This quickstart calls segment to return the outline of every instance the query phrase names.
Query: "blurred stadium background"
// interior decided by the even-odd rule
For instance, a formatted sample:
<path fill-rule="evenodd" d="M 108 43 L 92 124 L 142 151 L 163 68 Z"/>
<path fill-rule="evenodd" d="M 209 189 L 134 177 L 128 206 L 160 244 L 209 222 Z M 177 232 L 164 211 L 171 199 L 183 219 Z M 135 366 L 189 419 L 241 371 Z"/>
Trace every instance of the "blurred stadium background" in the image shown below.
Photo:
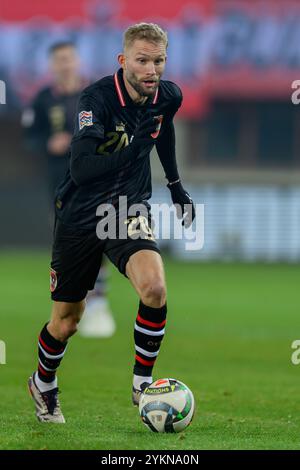
<path fill-rule="evenodd" d="M 294 262 L 300 259 L 300 187 L 300 118 L 299 107 L 291 104 L 291 83 L 300 75 L 299 21 L 300 7 L 297 2 L 273 0 L 267 1 L 217 1 L 213 0 L 193 1 L 174 0 L 171 4 L 154 0 L 148 6 L 136 1 L 65 0 L 61 2 L 28 0 L 23 2 L 2 0 L 0 6 L 0 78 L 7 83 L 7 104 L 0 106 L 1 177 L 1 221 L 0 246 L 47 246 L 50 241 L 47 214 L 46 176 L 43 159 L 29 154 L 24 149 L 20 124 L 22 108 L 48 79 L 47 50 L 52 43 L 60 39 L 72 39 L 78 46 L 82 61 L 82 74 L 93 79 L 112 73 L 117 68 L 116 55 L 120 49 L 122 31 L 132 22 L 143 20 L 157 21 L 168 30 L 170 42 L 166 77 L 178 83 L 183 90 L 184 104 L 176 120 L 178 158 L 183 178 L 187 183 L 196 201 L 205 204 L 205 246 L 199 253 L 186 254 L 175 240 L 176 247 L 171 247 L 174 256 L 208 259 L 228 259 L 280 261 Z M 168 196 L 166 191 L 158 192 L 164 180 L 159 163 L 153 157 L 154 197 L 162 200 Z"/>
<path fill-rule="evenodd" d="M 40 87 L 48 82 L 47 51 L 52 42 L 71 38 L 78 46 L 82 62 L 82 74 L 92 80 L 113 73 L 117 67 L 116 55 L 120 50 L 123 29 L 133 22 L 154 21 L 167 29 L 170 43 L 165 77 L 177 82 L 183 90 L 184 103 L 176 118 L 178 160 L 183 180 L 196 202 L 205 204 L 205 241 L 203 249 L 187 253 L 179 240 L 164 242 L 168 263 L 174 329 L 160 363 L 162 374 L 169 373 L 170 355 L 182 351 L 172 372 L 191 385 L 192 390 L 203 389 L 202 401 L 204 417 L 199 426 L 204 426 L 207 441 L 176 441 L 177 448 L 192 448 L 197 445 L 213 448 L 299 447 L 299 421 L 293 421 L 295 401 L 299 389 L 295 382 L 295 369 L 290 363 L 290 344 L 297 336 L 299 305 L 296 288 L 299 279 L 300 235 L 300 107 L 291 103 L 292 82 L 300 77 L 300 4 L 291 0 L 153 0 L 147 3 L 136 0 L 25 0 L 0 0 L 0 79 L 6 82 L 6 105 L 0 105 L 0 211 L 1 283 L 7 295 L 3 307 L 0 337 L 7 338 L 10 355 L 15 354 L 15 372 L 7 366 L 1 370 L 12 389 L 5 406 L 15 413 L 14 393 L 22 403 L 21 379 L 26 380 L 29 370 L 25 357 L 34 365 L 34 338 L 48 311 L 49 303 L 47 295 L 49 249 L 51 241 L 45 161 L 25 150 L 21 125 L 21 111 Z M 153 202 L 168 202 L 169 198 L 160 164 L 153 155 Z M 121 327 L 131 325 L 123 316 L 124 304 L 111 292 L 112 304 L 117 316 L 123 343 L 111 343 L 117 348 L 124 347 L 130 362 L 132 353 Z M 91 361 L 108 380 L 115 364 L 111 358 L 102 370 L 95 358 L 106 352 L 102 344 L 87 343 L 83 344 Z M 128 446 L 167 448 L 171 441 L 135 442 L 135 434 L 128 433 Z M 73 353 L 78 355 L 78 374 L 85 378 L 85 367 L 81 363 L 82 339 L 75 339 Z M 21 352 L 11 347 L 20 343 L 14 328 L 15 320 L 27 335 Z M 3 441 L 8 448 L 29 446 L 16 434 L 15 439 Z M 191 365 L 194 358 L 201 364 L 201 375 L 194 374 Z M 117 438 L 120 446 L 128 448 L 117 424 Z M 52 445 L 71 447 L 71 443 L 58 433 L 62 440 Z M 182 330 L 188 344 L 185 349 L 177 338 Z M 113 278 L 126 297 L 124 280 Z M 84 446 L 89 436 L 95 445 L 94 435 L 88 435 L 74 446 Z M 32 423 L 31 404 L 27 404 L 27 423 Z M 21 315 L 23 305 L 27 305 L 26 313 L 31 329 Z M 69 398 L 75 411 L 77 405 L 67 389 L 64 399 Z M 103 448 L 117 448 L 116 441 L 107 441 Z M 69 380 L 77 386 L 69 361 Z M 88 392 L 83 391 L 82 402 L 88 407 Z M 30 435 L 38 444 L 43 447 L 42 437 Z M 90 385 L 96 389 L 96 377 L 90 377 Z M 187 324 L 182 317 L 182 309 L 192 324 Z M 135 305 L 131 292 L 126 302 Z M 120 366 L 119 375 L 129 382 Z M 218 261 L 227 261 L 227 265 L 218 266 Z M 116 404 L 126 409 L 116 396 Z M 249 433 L 245 436 L 245 418 Z M 231 419 L 235 412 L 239 421 Z M 20 424 L 17 418 L 12 427 Z"/>
<path fill-rule="evenodd" d="M 194 259 L 228 259 L 280 261 L 296 262 L 300 257 L 300 187 L 300 155 L 299 148 L 300 122 L 299 107 L 291 105 L 291 84 L 300 73 L 299 24 L 300 7 L 297 2 L 273 0 L 267 1 L 223 1 L 210 0 L 161 2 L 154 0 L 147 6 L 137 1 L 65 0 L 59 3 L 47 0 L 40 4 L 33 0 L 23 2 L 2 0 L 0 7 L 0 78 L 7 83 L 7 104 L 0 106 L 1 176 L 1 220 L 0 245 L 47 246 L 50 240 L 47 215 L 46 174 L 43 159 L 27 153 L 22 144 L 21 109 L 48 79 L 47 50 L 52 43 L 61 39 L 70 39 L 77 43 L 82 60 L 82 75 L 95 79 L 116 70 L 116 55 L 120 49 L 122 31 L 132 22 L 143 20 L 156 21 L 168 30 L 170 42 L 166 77 L 178 83 L 183 88 L 184 104 L 176 120 L 178 158 L 183 178 L 187 182 L 196 201 L 205 204 L 205 246 L 200 252 L 191 254 Z M 162 172 L 154 157 L 153 162 L 154 181 L 161 189 Z M 176 247 L 171 247 L 174 256 L 189 257 L 176 241 Z M 154 189 L 154 196 L 162 200 L 168 193 Z"/>

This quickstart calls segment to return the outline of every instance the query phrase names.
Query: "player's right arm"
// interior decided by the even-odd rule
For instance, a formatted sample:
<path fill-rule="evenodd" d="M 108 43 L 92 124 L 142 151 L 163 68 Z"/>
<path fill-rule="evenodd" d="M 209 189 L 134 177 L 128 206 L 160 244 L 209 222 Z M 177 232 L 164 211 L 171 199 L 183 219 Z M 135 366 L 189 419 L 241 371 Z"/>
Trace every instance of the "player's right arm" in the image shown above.
<path fill-rule="evenodd" d="M 104 142 L 105 136 L 105 113 L 100 93 L 96 97 L 91 93 L 84 91 L 81 96 L 79 102 L 75 125 L 75 130 L 71 145 L 71 154 L 70 169 L 72 178 L 77 185 L 84 185 L 103 177 L 107 173 L 119 169 L 126 163 L 137 158 L 142 147 L 146 145 L 154 145 L 155 141 L 150 135 L 156 131 L 157 123 L 153 117 L 144 115 L 136 129 L 129 145 L 122 149 L 114 152 L 109 155 L 102 155 L 97 153 L 97 148 Z"/>

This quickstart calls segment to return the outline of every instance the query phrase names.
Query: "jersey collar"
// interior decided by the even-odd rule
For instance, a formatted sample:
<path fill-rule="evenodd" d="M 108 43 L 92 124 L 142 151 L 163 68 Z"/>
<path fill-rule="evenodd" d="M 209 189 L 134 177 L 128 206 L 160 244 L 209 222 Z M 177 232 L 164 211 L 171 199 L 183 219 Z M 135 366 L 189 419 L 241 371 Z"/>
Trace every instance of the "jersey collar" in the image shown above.
<path fill-rule="evenodd" d="M 127 91 L 124 83 L 123 76 L 123 70 L 121 67 L 114 75 L 114 82 L 117 95 L 120 103 L 122 107 L 125 107 L 131 104 L 134 104 Z M 153 98 L 152 99 L 151 104 L 156 104 L 158 99 L 158 88 Z M 147 101 L 146 104 L 148 103 Z"/>

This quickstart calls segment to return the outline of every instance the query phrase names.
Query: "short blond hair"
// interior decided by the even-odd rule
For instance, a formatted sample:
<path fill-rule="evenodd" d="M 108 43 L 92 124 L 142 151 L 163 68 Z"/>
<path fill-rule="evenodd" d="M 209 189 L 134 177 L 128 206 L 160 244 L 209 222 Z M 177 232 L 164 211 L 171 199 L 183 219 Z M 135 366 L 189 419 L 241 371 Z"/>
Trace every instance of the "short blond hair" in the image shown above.
<path fill-rule="evenodd" d="M 152 42 L 156 43 L 161 42 L 165 45 L 166 49 L 168 46 L 168 39 L 167 32 L 162 29 L 161 27 L 156 24 L 152 23 L 148 23 L 142 22 L 144 23 L 139 23 L 131 26 L 124 32 L 123 39 L 123 46 L 124 50 L 131 46 L 135 40 L 139 40 L 143 39 Z"/>

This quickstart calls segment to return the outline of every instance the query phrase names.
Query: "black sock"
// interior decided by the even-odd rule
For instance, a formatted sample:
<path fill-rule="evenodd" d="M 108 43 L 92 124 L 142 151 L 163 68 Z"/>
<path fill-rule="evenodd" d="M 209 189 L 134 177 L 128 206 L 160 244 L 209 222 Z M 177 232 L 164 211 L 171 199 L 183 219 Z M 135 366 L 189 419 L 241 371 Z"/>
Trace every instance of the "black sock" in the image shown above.
<path fill-rule="evenodd" d="M 164 330 L 166 322 L 167 307 L 166 304 L 160 308 L 154 308 L 146 306 L 140 300 L 139 311 L 135 325 L 134 333 L 135 347 L 136 353 L 135 357 L 134 374 L 142 376 L 151 376 L 154 365 L 159 352 L 159 349 L 164 336 Z"/>
<path fill-rule="evenodd" d="M 47 329 L 47 323 L 42 330 L 40 334 L 38 345 L 39 364 L 38 365 L 38 376 L 41 381 L 48 383 L 54 381 L 57 368 L 58 368 L 66 350 L 67 342 L 63 343 L 57 340 L 51 335 Z"/>

